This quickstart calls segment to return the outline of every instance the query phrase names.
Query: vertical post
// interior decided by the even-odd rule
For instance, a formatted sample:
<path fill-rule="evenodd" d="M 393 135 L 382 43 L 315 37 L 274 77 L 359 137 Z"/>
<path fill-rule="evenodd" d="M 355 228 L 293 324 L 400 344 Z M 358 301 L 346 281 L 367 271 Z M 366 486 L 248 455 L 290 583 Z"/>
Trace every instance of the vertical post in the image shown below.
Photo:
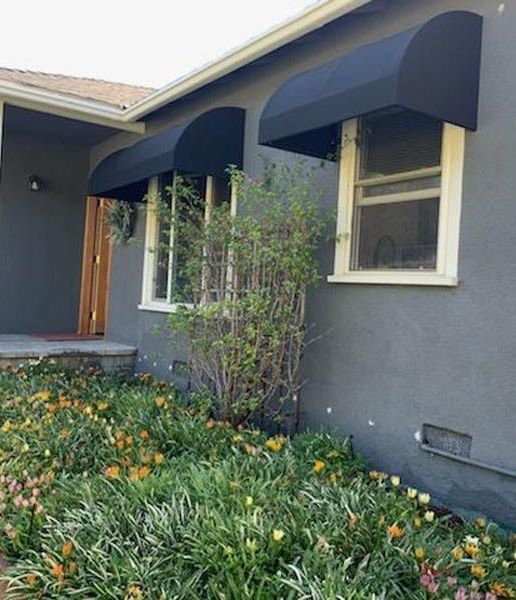
<path fill-rule="evenodd" d="M 231 192 L 230 209 L 230 213 L 232 217 L 236 216 L 237 212 L 237 199 L 238 195 L 237 184 L 233 182 L 232 184 L 231 182 Z"/>
<path fill-rule="evenodd" d="M 205 182 L 205 224 L 208 225 L 211 220 L 212 213 L 215 202 L 215 191 L 214 176 L 207 176 Z M 209 304 L 210 300 L 210 293 L 208 277 L 208 269 L 207 265 L 209 248 L 203 247 L 203 263 L 201 277 L 201 292 L 204 304 Z"/>
<path fill-rule="evenodd" d="M 234 271 L 234 252 L 231 250 L 228 251 L 228 262 L 226 272 L 226 299 L 232 299 L 235 292 Z M 230 214 L 233 219 L 237 214 L 237 202 L 238 192 L 236 183 L 232 181 L 231 185 L 230 210 Z"/>

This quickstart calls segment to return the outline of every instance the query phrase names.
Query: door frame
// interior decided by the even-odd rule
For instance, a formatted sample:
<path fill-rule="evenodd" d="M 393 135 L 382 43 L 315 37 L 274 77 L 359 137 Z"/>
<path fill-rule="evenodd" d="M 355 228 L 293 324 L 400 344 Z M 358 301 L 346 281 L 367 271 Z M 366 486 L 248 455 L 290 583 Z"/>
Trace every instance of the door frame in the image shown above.
<path fill-rule="evenodd" d="M 93 278 L 95 266 L 95 258 L 98 211 L 97 202 L 104 199 L 98 197 L 88 196 L 86 199 L 86 204 L 82 258 L 81 279 L 79 311 L 78 330 L 78 335 L 91 335 L 90 326 L 91 320 L 92 306 Z M 112 252 L 111 244 L 109 244 L 106 288 L 105 292 L 106 316 L 107 320 L 111 274 Z"/>

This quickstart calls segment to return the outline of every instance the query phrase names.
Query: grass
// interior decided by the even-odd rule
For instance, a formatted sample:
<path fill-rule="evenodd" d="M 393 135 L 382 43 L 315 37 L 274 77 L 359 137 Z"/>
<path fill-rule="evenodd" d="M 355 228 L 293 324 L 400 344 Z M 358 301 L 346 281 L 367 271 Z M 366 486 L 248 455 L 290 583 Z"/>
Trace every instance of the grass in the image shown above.
<path fill-rule="evenodd" d="M 481 518 L 470 524 L 435 511 L 427 494 L 405 487 L 396 476 L 365 470 L 363 461 L 352 453 L 348 441 L 337 436 L 309 433 L 287 439 L 255 430 L 236 430 L 210 419 L 208 407 L 190 405 L 170 387 L 145 376 L 126 381 L 92 372 L 65 372 L 47 363 L 0 375 L 0 547 L 12 564 L 4 576 L 9 584 L 8 597 L 40 598 L 121 599 L 341 599 L 360 600 L 440 598 L 474 600 L 516 597 L 516 549 L 506 534 Z"/>

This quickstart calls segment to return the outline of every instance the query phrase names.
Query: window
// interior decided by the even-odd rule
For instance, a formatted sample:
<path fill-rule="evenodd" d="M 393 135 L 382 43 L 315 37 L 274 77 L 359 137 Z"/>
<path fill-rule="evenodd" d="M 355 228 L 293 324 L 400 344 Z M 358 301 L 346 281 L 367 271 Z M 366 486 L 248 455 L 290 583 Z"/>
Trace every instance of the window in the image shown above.
<path fill-rule="evenodd" d="M 150 179 L 149 184 L 149 195 L 151 199 L 147 206 L 147 216 L 142 301 L 138 308 L 163 312 L 171 312 L 177 304 L 178 298 L 185 304 L 190 303 L 185 290 L 187 282 L 181 275 L 185 252 L 181 250 L 182 241 L 171 226 L 171 219 L 160 218 L 155 202 L 151 202 L 153 197 L 159 197 L 164 205 L 164 210 L 169 210 L 175 219 L 209 218 L 211 207 L 227 204 L 229 210 L 234 210 L 232 194 L 228 181 L 211 176 L 205 177 L 181 174 L 196 191 L 195 198 L 178 200 L 174 193 L 174 173 L 169 173 Z M 172 194 L 166 192 L 172 189 Z"/>
<path fill-rule="evenodd" d="M 371 115 L 344 123 L 340 164 L 339 201 L 335 263 L 335 274 L 329 277 L 329 282 L 446 285 L 457 285 L 457 265 L 464 145 L 464 130 L 414 112 L 398 110 Z"/>

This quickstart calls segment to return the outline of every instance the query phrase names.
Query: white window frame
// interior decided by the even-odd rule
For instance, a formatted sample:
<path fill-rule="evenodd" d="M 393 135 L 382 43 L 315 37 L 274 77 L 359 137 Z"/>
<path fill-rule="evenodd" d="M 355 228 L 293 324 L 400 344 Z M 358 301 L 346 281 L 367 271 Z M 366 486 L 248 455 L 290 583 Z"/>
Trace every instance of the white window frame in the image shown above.
<path fill-rule="evenodd" d="M 328 282 L 337 283 L 450 286 L 458 286 L 458 257 L 465 141 L 465 129 L 447 123 L 443 124 L 441 163 L 440 167 L 425 169 L 426 175 L 441 174 L 441 185 L 439 190 L 422 190 L 418 192 L 400 193 L 397 201 L 439 196 L 440 200 L 436 265 L 436 270 L 423 269 L 419 270 L 388 269 L 382 270 L 356 270 L 352 268 L 353 252 L 353 230 L 359 154 L 357 144 L 359 120 L 353 119 L 343 123 L 339 169 L 339 188 L 334 273 L 328 277 Z M 381 177 L 376 183 L 380 184 L 389 182 L 389 177 Z M 381 197 L 371 197 L 371 203 L 382 201 Z"/>
<path fill-rule="evenodd" d="M 186 303 L 174 303 L 170 301 L 171 295 L 172 279 L 170 275 L 174 253 L 174 241 L 173 228 L 171 229 L 170 238 L 169 267 L 169 276 L 167 282 L 167 299 L 154 299 L 154 294 L 157 253 L 156 243 L 159 225 L 158 211 L 156 203 L 159 191 L 159 176 L 149 178 L 148 191 L 148 200 L 146 212 L 146 220 L 145 243 L 141 303 L 137 306 L 140 310 L 165 313 L 174 313 L 180 306 L 185 307 L 192 306 Z M 205 198 L 205 219 L 209 220 L 214 202 L 214 178 L 206 175 Z M 230 210 L 232 215 L 236 214 L 236 193 L 232 187 L 231 192 L 231 203 Z M 176 197 L 173 191 L 171 211 L 175 213 Z M 178 173 L 174 171 L 173 177 L 175 183 Z"/>

